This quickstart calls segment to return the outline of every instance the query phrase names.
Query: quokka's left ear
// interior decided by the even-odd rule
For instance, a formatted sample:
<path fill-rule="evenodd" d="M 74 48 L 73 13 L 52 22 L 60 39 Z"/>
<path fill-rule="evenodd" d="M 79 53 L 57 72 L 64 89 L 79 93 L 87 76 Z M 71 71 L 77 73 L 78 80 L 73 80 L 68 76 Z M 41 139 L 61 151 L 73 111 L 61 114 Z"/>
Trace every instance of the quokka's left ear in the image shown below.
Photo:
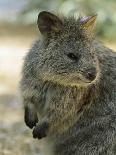
<path fill-rule="evenodd" d="M 80 18 L 80 22 L 81 28 L 87 32 L 89 34 L 93 31 L 95 24 L 97 16 L 98 15 L 94 15 L 92 16 L 84 17 Z"/>
<path fill-rule="evenodd" d="M 38 26 L 38 27 L 40 31 L 43 35 L 47 35 L 49 33 L 55 32 L 59 32 L 61 30 L 62 26 L 62 22 L 60 18 L 55 15 L 51 13 L 46 11 L 43 11 L 39 13 L 37 22 Z"/>

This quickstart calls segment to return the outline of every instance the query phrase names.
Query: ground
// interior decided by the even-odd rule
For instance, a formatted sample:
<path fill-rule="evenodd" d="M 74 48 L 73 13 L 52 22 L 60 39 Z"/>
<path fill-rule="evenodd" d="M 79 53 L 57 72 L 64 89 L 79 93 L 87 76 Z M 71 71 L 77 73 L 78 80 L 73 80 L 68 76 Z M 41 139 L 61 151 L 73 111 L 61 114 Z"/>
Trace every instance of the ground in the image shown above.
<path fill-rule="evenodd" d="M 4 26 L 0 26 L 0 155 L 39 155 L 40 153 L 40 148 L 42 147 L 39 141 L 32 138 L 32 131 L 24 124 L 23 115 L 23 106 L 20 101 L 18 85 L 19 85 L 20 75 L 24 55 L 28 50 L 31 45 L 31 42 L 35 39 L 37 35 L 32 33 L 33 30 L 27 27 L 24 27 L 24 29 L 19 29 L 14 27 L 10 28 L 9 29 L 6 25 Z"/>
<path fill-rule="evenodd" d="M 0 27 L 0 155 L 38 155 L 40 154 L 40 150 L 42 146 L 40 142 L 39 141 L 32 138 L 32 131 L 28 128 L 26 126 L 23 119 L 24 115 L 23 110 L 23 106 L 20 101 L 18 85 L 20 80 L 21 74 L 21 69 L 23 62 L 23 58 L 26 53 L 30 47 L 33 41 L 37 38 L 38 34 L 39 33 L 32 28 L 26 26 L 22 28 L 21 27 L 21 26 L 14 27 L 10 27 L 3 25 L 1 26 Z M 112 43 L 107 43 L 108 46 L 114 49 L 116 49 L 116 45 Z"/>

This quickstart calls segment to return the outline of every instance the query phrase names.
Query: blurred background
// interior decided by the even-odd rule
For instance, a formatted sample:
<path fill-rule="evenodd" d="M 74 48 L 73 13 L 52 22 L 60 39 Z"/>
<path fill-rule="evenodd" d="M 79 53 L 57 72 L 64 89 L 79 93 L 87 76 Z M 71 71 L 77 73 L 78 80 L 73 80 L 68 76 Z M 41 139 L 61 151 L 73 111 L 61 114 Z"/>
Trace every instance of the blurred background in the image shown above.
<path fill-rule="evenodd" d="M 23 59 L 28 50 L 31 46 L 32 43 L 39 35 L 38 29 L 36 24 L 37 16 L 40 11 L 45 10 L 51 11 L 55 13 L 59 12 L 64 14 L 68 16 L 73 15 L 78 16 L 79 14 L 84 15 L 91 15 L 97 13 L 98 17 L 96 25 L 96 33 L 97 37 L 105 43 L 109 47 L 115 50 L 116 48 L 116 0 L 56 0 L 0 0 L 0 155 L 38 155 L 42 146 L 38 141 L 33 139 L 31 134 L 31 130 L 26 127 L 23 121 L 23 105 L 21 105 L 18 95 L 19 93 L 18 86 L 20 78 L 21 68 L 23 61 Z"/>

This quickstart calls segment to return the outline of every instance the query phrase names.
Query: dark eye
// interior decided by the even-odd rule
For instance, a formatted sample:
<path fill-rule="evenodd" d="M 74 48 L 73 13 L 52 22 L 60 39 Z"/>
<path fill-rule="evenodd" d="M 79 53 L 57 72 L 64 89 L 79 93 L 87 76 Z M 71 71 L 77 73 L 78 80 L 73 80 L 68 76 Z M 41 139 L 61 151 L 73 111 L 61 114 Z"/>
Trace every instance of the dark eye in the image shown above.
<path fill-rule="evenodd" d="M 75 54 L 71 53 L 68 53 L 67 56 L 72 60 L 77 61 L 78 59 L 78 58 Z"/>

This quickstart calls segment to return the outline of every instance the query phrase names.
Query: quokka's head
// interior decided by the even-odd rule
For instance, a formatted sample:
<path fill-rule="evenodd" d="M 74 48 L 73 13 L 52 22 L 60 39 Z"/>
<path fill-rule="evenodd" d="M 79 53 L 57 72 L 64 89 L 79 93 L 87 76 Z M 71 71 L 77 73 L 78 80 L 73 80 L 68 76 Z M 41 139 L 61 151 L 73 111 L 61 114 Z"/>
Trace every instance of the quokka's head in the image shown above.
<path fill-rule="evenodd" d="M 40 61 L 44 62 L 42 66 L 41 67 L 41 75 L 44 80 L 50 81 L 65 85 L 76 86 L 87 85 L 97 80 L 99 73 L 98 61 L 97 59 L 93 43 L 93 29 L 96 19 L 96 15 L 87 17 L 83 17 L 76 19 L 73 17 L 65 18 L 67 17 L 59 17 L 51 13 L 44 11 L 39 13 L 38 17 L 38 21 L 37 21 L 39 29 L 42 35 L 43 41 L 42 39 L 44 49 L 41 54 L 41 59 Z"/>

